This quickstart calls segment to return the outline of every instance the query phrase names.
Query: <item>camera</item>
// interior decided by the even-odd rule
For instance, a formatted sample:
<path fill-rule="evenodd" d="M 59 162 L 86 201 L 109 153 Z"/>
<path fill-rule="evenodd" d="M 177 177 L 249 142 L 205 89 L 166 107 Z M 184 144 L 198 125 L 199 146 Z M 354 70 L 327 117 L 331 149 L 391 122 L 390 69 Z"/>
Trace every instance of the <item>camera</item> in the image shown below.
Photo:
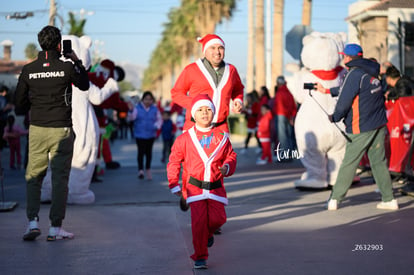
<path fill-rule="evenodd" d="M 62 53 L 66 58 L 66 55 L 71 53 L 72 51 L 71 40 L 63 40 L 63 49 Z"/>
<path fill-rule="evenodd" d="M 317 83 L 304 83 L 304 84 L 303 88 L 309 90 L 316 90 L 317 88 Z"/>

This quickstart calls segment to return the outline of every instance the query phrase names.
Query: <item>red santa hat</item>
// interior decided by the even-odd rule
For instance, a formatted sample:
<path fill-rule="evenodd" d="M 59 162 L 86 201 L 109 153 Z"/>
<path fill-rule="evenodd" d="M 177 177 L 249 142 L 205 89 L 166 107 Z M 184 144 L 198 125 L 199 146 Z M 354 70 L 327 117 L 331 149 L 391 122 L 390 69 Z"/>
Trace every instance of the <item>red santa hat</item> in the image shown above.
<path fill-rule="evenodd" d="M 218 36 L 214 34 L 208 34 L 201 38 L 199 37 L 197 38 L 198 42 L 202 43 L 203 47 L 202 52 L 203 50 L 203 54 L 205 53 L 206 49 L 210 46 L 214 44 L 219 44 L 224 47 L 225 47 L 225 44 L 223 40 Z"/>
<path fill-rule="evenodd" d="M 114 75 L 115 65 L 113 61 L 108 59 L 105 59 L 101 61 L 100 65 L 105 68 L 109 70 L 109 77 L 112 77 L 113 79 Z"/>
<path fill-rule="evenodd" d="M 199 94 L 193 98 L 192 103 L 191 114 L 193 118 L 197 109 L 198 109 L 201 107 L 206 106 L 210 108 L 212 111 L 214 115 L 215 111 L 215 107 L 212 101 L 208 95 L 206 94 Z"/>

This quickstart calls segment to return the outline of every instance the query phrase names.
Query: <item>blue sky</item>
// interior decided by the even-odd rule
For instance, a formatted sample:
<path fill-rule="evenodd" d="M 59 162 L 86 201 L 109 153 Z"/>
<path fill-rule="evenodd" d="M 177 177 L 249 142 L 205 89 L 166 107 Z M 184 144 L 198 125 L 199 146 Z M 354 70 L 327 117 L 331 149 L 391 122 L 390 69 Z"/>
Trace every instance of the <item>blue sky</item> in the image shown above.
<path fill-rule="evenodd" d="M 93 47 L 105 53 L 107 57 L 119 63 L 124 62 L 130 62 L 145 67 L 150 59 L 151 53 L 156 46 L 163 30 L 163 23 L 167 23 L 167 14 L 172 7 L 180 6 L 180 0 L 119 0 L 115 1 L 103 0 L 57 0 L 59 15 L 63 17 L 65 23 L 68 19 L 68 11 L 74 11 L 79 12 L 82 8 L 88 12 L 93 11 L 94 15 L 86 15 L 87 21 L 85 31 L 95 41 L 101 41 Z M 24 59 L 24 49 L 28 43 L 37 43 L 37 32 L 44 26 L 48 24 L 48 18 L 49 0 L 14 0 L 12 1 L 2 1 L 0 8 L 0 42 L 6 39 L 12 40 L 14 44 L 12 50 L 12 58 L 20 60 Z M 241 74 L 245 74 L 247 54 L 247 0 L 239 0 L 232 19 L 224 22 L 218 27 L 216 33 L 222 37 L 226 44 L 226 56 L 225 60 L 235 65 Z M 343 0 L 339 1 L 325 0 L 313 0 L 312 21 L 312 28 L 317 31 L 324 32 L 347 32 L 347 25 L 344 20 L 348 13 L 348 5 L 357 1 L 355 0 Z M 303 0 L 285 0 L 284 33 L 288 32 L 295 24 L 301 24 L 301 8 Z M 33 11 L 35 16 L 22 20 L 5 20 L 8 13 Z M 294 61 L 287 52 L 284 59 L 285 63 Z M 63 34 L 68 32 L 68 23 L 63 25 Z M 61 23 L 57 19 L 57 26 L 61 27 Z"/>

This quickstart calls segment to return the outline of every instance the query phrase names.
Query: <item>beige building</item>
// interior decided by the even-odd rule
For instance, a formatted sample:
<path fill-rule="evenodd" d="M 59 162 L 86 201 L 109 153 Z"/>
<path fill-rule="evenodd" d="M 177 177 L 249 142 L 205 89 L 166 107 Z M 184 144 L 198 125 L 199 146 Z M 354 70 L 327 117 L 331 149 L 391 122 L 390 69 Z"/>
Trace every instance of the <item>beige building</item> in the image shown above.
<path fill-rule="evenodd" d="M 362 47 L 364 51 L 364 57 L 369 58 L 376 58 L 380 64 L 388 60 L 408 76 L 414 76 L 414 0 L 392 0 L 372 1 L 368 0 L 366 1 L 358 1 L 349 6 L 349 16 L 345 19 L 349 24 L 348 34 L 350 43 L 359 43 Z"/>
<path fill-rule="evenodd" d="M 3 48 L 3 55 L 0 59 L 0 86 L 3 85 L 7 86 L 10 90 L 14 90 L 14 89 L 17 84 L 18 78 L 21 72 L 22 67 L 30 61 L 25 60 L 21 61 L 13 60 L 11 54 L 12 56 L 12 50 L 13 42 L 9 40 L 3 40 L 0 44 Z"/>

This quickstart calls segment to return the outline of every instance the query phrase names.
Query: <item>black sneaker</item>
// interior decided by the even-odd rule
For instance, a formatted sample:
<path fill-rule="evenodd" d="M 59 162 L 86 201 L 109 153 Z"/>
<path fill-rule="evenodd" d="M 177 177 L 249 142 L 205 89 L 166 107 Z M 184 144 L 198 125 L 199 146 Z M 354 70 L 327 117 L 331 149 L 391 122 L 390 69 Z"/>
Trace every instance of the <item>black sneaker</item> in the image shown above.
<path fill-rule="evenodd" d="M 214 243 L 214 236 L 213 236 L 209 238 L 208 239 L 208 247 L 212 247 Z"/>
<path fill-rule="evenodd" d="M 216 235 L 220 235 L 222 232 L 221 228 L 219 228 L 213 233 Z"/>
<path fill-rule="evenodd" d="M 194 264 L 194 269 L 206 269 L 208 268 L 207 263 L 205 259 L 199 259 L 201 260 L 196 260 Z"/>

